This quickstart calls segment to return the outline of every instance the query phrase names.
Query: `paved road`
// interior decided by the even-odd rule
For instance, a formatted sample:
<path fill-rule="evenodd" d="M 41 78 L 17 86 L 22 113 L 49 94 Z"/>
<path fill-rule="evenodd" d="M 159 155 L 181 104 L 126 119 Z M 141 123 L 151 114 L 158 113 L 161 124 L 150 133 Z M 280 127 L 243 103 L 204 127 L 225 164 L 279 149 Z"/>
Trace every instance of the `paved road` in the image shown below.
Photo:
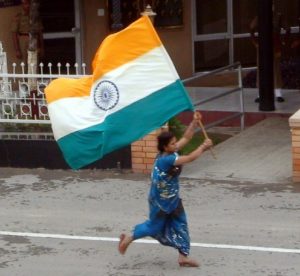
<path fill-rule="evenodd" d="M 179 268 L 177 264 L 177 252 L 171 248 L 164 247 L 147 239 L 132 245 L 125 256 L 120 256 L 117 251 L 117 242 L 119 234 L 123 231 L 129 231 L 133 225 L 144 220 L 147 214 L 147 205 L 146 200 L 149 183 L 148 177 L 126 173 L 118 173 L 110 171 L 66 171 L 37 169 L 33 170 L 0 168 L 0 275 L 11 276 L 18 275 L 27 276 L 122 275 L 147 275 L 151 276 L 180 275 L 262 275 L 291 276 L 300 275 L 300 185 L 294 185 L 290 183 L 280 184 L 197 179 L 183 179 L 181 193 L 188 216 L 192 241 L 191 255 L 201 261 L 201 267 L 196 269 L 188 268 Z"/>

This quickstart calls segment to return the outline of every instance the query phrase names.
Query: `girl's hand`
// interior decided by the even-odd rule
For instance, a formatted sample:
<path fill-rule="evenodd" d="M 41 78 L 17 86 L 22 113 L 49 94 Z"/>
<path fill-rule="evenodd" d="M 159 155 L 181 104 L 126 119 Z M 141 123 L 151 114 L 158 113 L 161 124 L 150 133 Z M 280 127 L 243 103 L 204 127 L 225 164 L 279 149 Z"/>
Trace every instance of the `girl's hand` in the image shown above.
<path fill-rule="evenodd" d="M 213 145 L 213 143 L 211 139 L 205 139 L 203 143 L 202 142 L 202 146 L 203 146 L 205 150 L 212 147 Z"/>
<path fill-rule="evenodd" d="M 193 117 L 194 120 L 197 121 L 202 120 L 202 116 L 200 112 L 199 111 L 195 111 Z"/>

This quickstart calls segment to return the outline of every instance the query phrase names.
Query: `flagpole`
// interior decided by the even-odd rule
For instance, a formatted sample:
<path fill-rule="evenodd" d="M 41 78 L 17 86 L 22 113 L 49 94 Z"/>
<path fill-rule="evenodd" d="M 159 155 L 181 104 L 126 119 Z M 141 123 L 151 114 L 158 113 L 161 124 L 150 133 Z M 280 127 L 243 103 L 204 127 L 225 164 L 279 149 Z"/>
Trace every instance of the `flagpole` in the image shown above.
<path fill-rule="evenodd" d="M 197 120 L 197 121 L 204 135 L 204 136 L 206 139 L 210 139 L 208 136 L 203 124 L 200 118 Z M 213 150 L 211 149 L 213 148 L 209 148 L 212 155 L 214 159 L 218 159 L 217 158 Z"/>

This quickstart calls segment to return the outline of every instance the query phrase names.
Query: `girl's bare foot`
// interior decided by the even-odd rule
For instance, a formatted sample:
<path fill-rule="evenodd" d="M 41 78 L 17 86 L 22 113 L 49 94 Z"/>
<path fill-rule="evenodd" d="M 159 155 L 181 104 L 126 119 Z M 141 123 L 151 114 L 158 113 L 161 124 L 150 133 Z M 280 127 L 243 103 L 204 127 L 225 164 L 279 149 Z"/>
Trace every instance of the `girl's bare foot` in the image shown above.
<path fill-rule="evenodd" d="M 127 249 L 129 245 L 133 240 L 133 238 L 132 237 L 125 234 L 121 234 L 120 237 L 120 239 L 118 249 L 120 253 L 120 254 L 124 255 L 125 254 Z"/>
<path fill-rule="evenodd" d="M 179 265 L 183 267 L 199 267 L 199 263 L 195 260 L 188 257 L 184 255 L 180 254 L 178 260 Z"/>

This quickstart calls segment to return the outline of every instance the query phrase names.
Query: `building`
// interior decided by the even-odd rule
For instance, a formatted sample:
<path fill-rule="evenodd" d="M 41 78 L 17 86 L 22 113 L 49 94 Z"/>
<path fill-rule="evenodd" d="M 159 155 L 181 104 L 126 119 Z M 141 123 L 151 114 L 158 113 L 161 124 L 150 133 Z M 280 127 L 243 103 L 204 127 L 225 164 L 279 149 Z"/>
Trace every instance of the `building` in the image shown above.
<path fill-rule="evenodd" d="M 240 61 L 243 67 L 256 66 L 256 51 L 250 40 L 250 23 L 257 16 L 258 0 L 147 0 L 78 0 L 52 1 L 40 0 L 40 12 L 44 28 L 43 34 L 45 46 L 45 55 L 43 61 L 55 63 L 60 62 L 80 63 L 85 62 L 89 72 L 92 58 L 97 48 L 101 42 L 108 34 L 121 29 L 140 16 L 146 5 L 150 4 L 157 14 L 153 22 L 177 69 L 181 78 L 187 78 L 198 72 L 206 71 Z M 8 56 L 8 61 L 17 62 L 14 52 L 10 30 L 11 21 L 14 15 L 20 8 L 20 0 L 2 0 L 0 4 L 0 39 Z M 300 0 L 288 0 L 289 4 L 283 0 L 274 0 L 276 14 L 282 14 L 282 37 L 288 29 L 292 32 L 289 38 L 289 42 L 297 40 L 299 32 Z M 297 57 L 297 48 L 291 48 L 288 42 L 284 48 L 285 58 Z"/>
<path fill-rule="evenodd" d="M 138 18 L 148 4 L 152 7 L 156 14 L 154 18 L 154 25 L 173 61 L 181 78 L 184 79 L 192 76 L 199 72 L 207 71 L 240 61 L 244 69 L 256 66 L 257 54 L 250 33 L 250 26 L 257 16 L 259 7 L 259 0 L 138 0 L 78 0 L 52 1 L 40 0 L 40 13 L 43 25 L 44 55 L 40 61 L 45 64 L 52 63 L 54 72 L 58 63 L 80 64 L 85 63 L 87 66 L 86 73 L 91 73 L 91 63 L 95 52 L 104 38 L 109 34 L 120 30 Z M 299 34 L 300 0 L 289 0 L 288 6 L 284 0 L 274 0 L 274 15 L 279 16 L 281 20 L 280 28 L 282 63 L 289 74 L 283 74 L 291 78 L 283 84 L 288 88 L 300 88 L 299 81 L 290 72 L 299 74 L 299 64 L 298 47 L 300 40 Z M 11 72 L 11 64 L 21 62 L 17 59 L 13 44 L 11 29 L 12 21 L 16 13 L 21 9 L 20 0 L 1 0 L 0 5 L 0 38 L 8 58 L 8 71 Z M 216 78 L 209 80 L 209 86 L 226 86 L 230 80 L 230 74 L 218 82 Z M 255 80 L 251 79 L 247 81 L 249 70 L 244 70 L 245 84 L 256 86 Z M 258 36 L 255 29 L 252 36 Z"/>

